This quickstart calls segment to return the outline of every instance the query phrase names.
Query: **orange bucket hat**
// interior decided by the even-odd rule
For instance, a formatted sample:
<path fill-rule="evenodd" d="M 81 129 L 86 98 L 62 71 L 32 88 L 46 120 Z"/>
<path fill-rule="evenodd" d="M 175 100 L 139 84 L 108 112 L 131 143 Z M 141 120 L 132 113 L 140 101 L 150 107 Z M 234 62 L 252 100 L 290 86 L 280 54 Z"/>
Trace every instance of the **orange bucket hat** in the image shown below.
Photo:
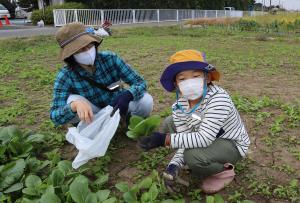
<path fill-rule="evenodd" d="M 219 81 L 220 77 L 220 73 L 216 70 L 214 66 L 210 65 L 206 60 L 206 56 L 204 52 L 200 52 L 195 50 L 183 50 L 177 52 L 170 57 L 170 65 L 166 67 L 164 71 L 161 76 L 160 81 L 162 85 L 166 90 L 170 92 L 174 90 L 176 88 L 174 83 L 176 75 L 181 72 L 183 71 L 190 70 L 200 70 L 210 74 L 211 76 L 211 80 L 214 81 Z"/>

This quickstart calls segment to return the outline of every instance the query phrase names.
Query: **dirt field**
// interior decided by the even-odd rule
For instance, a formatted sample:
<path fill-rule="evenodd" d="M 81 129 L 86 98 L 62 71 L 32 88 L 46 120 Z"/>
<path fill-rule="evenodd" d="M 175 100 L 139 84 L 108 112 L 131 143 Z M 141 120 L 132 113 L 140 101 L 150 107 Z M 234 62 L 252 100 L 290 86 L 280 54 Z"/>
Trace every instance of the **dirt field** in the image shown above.
<path fill-rule="evenodd" d="M 235 181 L 220 193 L 227 202 L 238 202 L 246 199 L 258 202 L 299 202 L 300 192 L 299 186 L 300 172 L 300 42 L 299 35 L 277 34 L 266 34 L 251 32 L 243 32 L 221 29 L 215 29 L 168 27 L 116 29 L 113 37 L 105 39 L 99 50 L 110 50 L 116 52 L 137 70 L 148 81 L 148 91 L 154 98 L 155 104 L 154 113 L 165 117 L 170 114 L 170 108 L 175 99 L 175 95 L 164 92 L 159 82 L 160 75 L 168 62 L 168 57 L 177 51 L 183 49 L 194 49 L 205 51 L 209 62 L 215 65 L 222 74 L 221 82 L 217 83 L 229 92 L 244 121 L 251 140 L 250 152 L 248 157 L 236 165 L 236 176 Z M 59 49 L 53 37 L 21 38 L 8 41 L 0 39 L 0 106 L 0 126 L 17 125 L 24 131 L 31 130 L 44 134 L 48 141 L 42 146 L 38 156 L 41 160 L 49 160 L 53 162 L 48 172 L 40 172 L 44 180 L 59 160 L 72 160 L 77 153 L 76 149 L 65 141 L 64 136 L 67 130 L 67 126 L 55 127 L 49 119 L 49 111 L 52 94 L 52 88 L 56 73 L 63 64 L 56 58 Z M 172 155 L 172 150 L 160 149 L 147 152 L 143 152 L 136 146 L 136 142 L 126 137 L 126 128 L 120 128 L 115 136 L 106 156 L 92 161 L 82 168 L 84 174 L 92 180 L 99 178 L 103 174 L 109 173 L 109 180 L 104 187 L 112 190 L 112 196 L 120 196 L 114 185 L 125 180 L 131 186 L 147 175 L 153 170 L 163 171 Z M 193 184 L 188 188 L 182 187 L 178 194 L 170 196 L 160 190 L 159 199 L 178 199 L 185 198 L 186 202 L 194 200 L 206 200 L 205 194 L 201 193 L 198 186 L 200 182 L 190 176 L 187 172 L 183 172 L 182 176 Z M 49 159 L 47 152 L 52 154 Z"/>

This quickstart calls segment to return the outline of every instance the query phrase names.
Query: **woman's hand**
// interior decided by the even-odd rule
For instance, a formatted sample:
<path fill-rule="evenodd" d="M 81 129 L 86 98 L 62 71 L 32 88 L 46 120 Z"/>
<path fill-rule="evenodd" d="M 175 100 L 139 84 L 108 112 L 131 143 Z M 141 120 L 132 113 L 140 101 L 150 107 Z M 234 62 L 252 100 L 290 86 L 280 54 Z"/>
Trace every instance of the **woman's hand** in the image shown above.
<path fill-rule="evenodd" d="M 87 123 L 91 123 L 93 119 L 93 114 L 92 109 L 90 104 L 85 101 L 81 100 L 79 100 L 71 102 L 71 108 L 73 112 L 77 112 L 77 114 L 80 120 Z"/>
<path fill-rule="evenodd" d="M 112 105 L 114 108 L 118 108 L 120 111 L 121 116 L 126 116 L 126 115 L 128 111 L 129 103 L 133 100 L 133 96 L 129 90 L 126 90 L 113 101 Z"/>

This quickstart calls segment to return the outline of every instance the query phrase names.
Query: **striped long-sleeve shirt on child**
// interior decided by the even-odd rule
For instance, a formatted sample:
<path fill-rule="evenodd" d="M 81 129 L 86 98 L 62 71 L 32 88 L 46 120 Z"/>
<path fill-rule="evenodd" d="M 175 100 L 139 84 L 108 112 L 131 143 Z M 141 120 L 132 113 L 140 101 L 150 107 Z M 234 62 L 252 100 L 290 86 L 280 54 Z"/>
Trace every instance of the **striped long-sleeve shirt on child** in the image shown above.
<path fill-rule="evenodd" d="M 171 134 L 171 148 L 178 149 L 171 161 L 170 164 L 174 164 L 182 167 L 184 164 L 183 154 L 185 149 L 208 147 L 213 141 L 219 137 L 221 138 L 233 140 L 242 157 L 246 156 L 250 141 L 242 120 L 229 95 L 225 90 L 215 85 L 209 85 L 208 88 L 207 93 L 202 103 L 194 112 L 201 118 L 195 118 L 185 113 L 180 109 L 176 108 L 177 103 L 173 104 L 172 108 L 174 109 L 172 117 L 176 128 L 176 133 Z M 177 101 L 187 113 L 190 110 L 188 100 L 181 98 Z M 220 129 L 224 133 L 219 133 Z"/>

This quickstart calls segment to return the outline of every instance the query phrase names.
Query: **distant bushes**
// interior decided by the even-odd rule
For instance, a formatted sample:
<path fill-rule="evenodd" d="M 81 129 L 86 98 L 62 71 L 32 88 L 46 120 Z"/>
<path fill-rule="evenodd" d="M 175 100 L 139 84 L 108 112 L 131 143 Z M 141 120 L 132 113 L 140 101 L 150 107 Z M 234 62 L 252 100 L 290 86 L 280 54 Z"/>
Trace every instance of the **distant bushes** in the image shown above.
<path fill-rule="evenodd" d="M 200 18 L 202 19 L 191 20 L 193 21 L 188 21 L 186 24 L 196 25 L 200 25 L 204 26 L 209 25 L 232 25 L 236 23 L 239 19 L 240 18 Z"/>
<path fill-rule="evenodd" d="M 237 23 L 238 27 L 242 30 L 240 31 L 257 31 L 261 25 L 254 20 L 252 20 L 240 19 Z"/>
<path fill-rule="evenodd" d="M 263 24 L 251 19 L 241 19 L 238 23 L 240 30 L 245 31 L 243 30 L 250 31 L 256 31 L 275 32 L 300 32 L 300 19 L 296 19 L 293 21 L 277 20 L 277 19 L 269 23 Z"/>
<path fill-rule="evenodd" d="M 50 6 L 45 8 L 43 14 L 43 10 L 34 10 L 31 17 L 31 20 L 34 25 L 36 25 L 38 21 L 43 20 L 45 24 L 52 24 L 54 23 L 53 14 L 53 9 L 85 9 L 86 7 L 87 6 L 81 3 L 70 2 L 60 5 Z"/>
<path fill-rule="evenodd" d="M 226 26 L 230 28 L 237 29 L 243 31 L 252 31 L 275 32 L 300 32 L 300 13 L 282 13 L 275 15 L 265 15 L 252 17 L 234 18 L 208 18 L 198 19 L 191 21 L 187 21 L 186 25 L 187 24 L 193 25 L 212 26 Z"/>

